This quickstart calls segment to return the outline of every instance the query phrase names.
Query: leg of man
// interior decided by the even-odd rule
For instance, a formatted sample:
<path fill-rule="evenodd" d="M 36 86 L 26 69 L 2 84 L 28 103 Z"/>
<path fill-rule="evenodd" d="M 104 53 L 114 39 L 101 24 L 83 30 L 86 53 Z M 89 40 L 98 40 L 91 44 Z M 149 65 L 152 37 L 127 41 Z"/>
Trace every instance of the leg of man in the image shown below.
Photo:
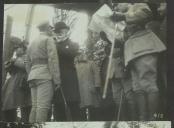
<path fill-rule="evenodd" d="M 32 107 L 29 118 L 29 122 L 31 123 L 35 123 L 36 121 L 36 114 L 37 110 L 36 112 L 37 104 L 37 86 L 35 85 L 34 84 L 31 88 L 31 93 Z M 30 85 L 35 83 L 33 82 L 35 81 L 32 81 L 31 80 Z"/>
<path fill-rule="evenodd" d="M 120 111 L 121 109 L 120 114 L 120 120 L 125 120 L 125 99 L 123 93 L 124 95 L 124 92 L 122 93 L 123 90 L 122 81 L 121 79 L 112 79 L 112 86 L 113 98 L 116 105 L 116 110 L 115 114 L 117 115 L 115 115 L 117 119 L 118 112 L 120 105 L 121 102 L 121 106 Z"/>
<path fill-rule="evenodd" d="M 31 110 L 31 106 L 26 106 L 28 107 L 22 107 L 21 110 L 21 118 L 22 122 L 26 122 L 26 124 L 29 120 L 29 115 Z"/>
<path fill-rule="evenodd" d="M 55 106 L 54 111 L 54 115 L 55 121 L 67 121 L 65 113 L 65 107 L 64 103 L 60 102 L 62 103 L 59 103 L 55 102 L 54 106 L 55 104 L 54 108 Z"/>
<path fill-rule="evenodd" d="M 135 98 L 138 110 L 138 120 L 142 121 L 143 120 L 147 120 L 147 117 L 146 119 L 147 116 L 146 117 L 147 112 L 147 110 L 146 97 L 144 92 L 142 92 L 138 91 L 140 92 L 135 92 Z"/>
<path fill-rule="evenodd" d="M 137 60 L 134 60 L 131 66 L 131 70 L 132 82 L 132 87 L 135 93 L 135 101 L 137 106 L 138 114 L 138 120 L 146 120 L 147 107 L 145 106 L 147 106 L 146 103 L 146 98 L 145 93 L 142 88 L 140 84 L 139 85 L 140 80 L 139 76 L 140 77 L 141 68 L 140 70 L 139 66 L 140 68 L 139 61 L 137 63 Z"/>
<path fill-rule="evenodd" d="M 158 92 L 157 83 L 157 55 L 155 54 L 147 54 L 149 55 L 145 55 L 138 58 L 133 61 L 132 72 L 133 88 L 136 93 L 136 97 L 139 109 L 143 111 L 145 111 L 142 109 L 145 109 L 143 106 L 146 105 L 144 106 L 148 105 L 149 99 L 150 98 L 144 96 L 147 95 L 152 92 Z M 151 108 L 147 108 L 146 107 L 145 113 L 148 115 L 149 115 L 147 110 Z M 140 120 L 145 120 L 142 118 L 140 118 Z M 143 103 L 144 100 L 144 105 L 142 105 Z M 154 102 L 156 102 L 155 100 Z M 149 107 L 151 107 L 150 105 Z M 142 117 L 141 115 L 140 117 Z M 141 107 L 143 108 L 140 108 Z M 143 112 L 142 113 L 143 115 Z"/>
<path fill-rule="evenodd" d="M 159 99 L 159 95 L 158 92 L 153 92 L 155 93 L 148 93 L 147 99 L 148 97 L 148 120 L 151 121 L 155 120 L 155 118 L 154 114 L 158 112 L 158 107 L 159 103 L 158 105 L 159 101 L 158 103 Z"/>
<path fill-rule="evenodd" d="M 138 119 L 136 117 L 137 115 L 135 102 L 134 97 L 135 99 L 134 92 L 131 90 L 127 92 L 125 98 L 126 96 L 127 106 L 128 104 L 127 108 L 128 106 L 129 119 L 127 120 L 133 120 L 131 121 Z"/>
<path fill-rule="evenodd" d="M 3 119 L 2 120 L 6 122 L 13 122 L 17 121 L 17 114 L 16 109 L 10 109 L 12 110 L 7 110 L 2 112 L 2 115 Z"/>
<path fill-rule="evenodd" d="M 122 78 L 122 82 L 124 89 L 125 95 L 126 105 L 127 103 L 126 107 L 127 105 L 126 110 L 128 111 L 125 111 L 129 114 L 127 114 L 128 116 L 128 120 L 133 120 L 131 121 L 136 120 L 137 120 L 137 114 L 135 100 L 134 91 L 132 89 L 132 81 L 131 77 L 130 72 L 127 71 L 125 74 L 123 80 Z"/>
<path fill-rule="evenodd" d="M 51 80 L 37 80 L 36 83 L 38 87 L 37 100 L 37 109 L 36 122 L 43 122 L 47 121 L 49 111 L 51 107 L 52 100 L 54 92 L 54 89 L 53 84 Z"/>
<path fill-rule="evenodd" d="M 82 117 L 81 116 L 80 109 L 79 102 L 75 102 L 71 101 L 73 102 L 68 102 L 68 103 L 71 113 L 73 121 L 77 121 L 81 120 Z"/>
<path fill-rule="evenodd" d="M 146 80 L 150 82 L 150 86 L 147 89 L 147 97 L 148 113 L 148 120 L 155 120 L 155 118 L 154 114 L 158 112 L 159 100 L 159 90 L 157 86 L 157 59 L 158 59 L 156 55 L 152 55 L 148 57 L 148 65 L 149 63 L 148 68 L 149 66 L 148 70 L 150 70 L 146 73 L 146 77 L 144 77 Z"/>

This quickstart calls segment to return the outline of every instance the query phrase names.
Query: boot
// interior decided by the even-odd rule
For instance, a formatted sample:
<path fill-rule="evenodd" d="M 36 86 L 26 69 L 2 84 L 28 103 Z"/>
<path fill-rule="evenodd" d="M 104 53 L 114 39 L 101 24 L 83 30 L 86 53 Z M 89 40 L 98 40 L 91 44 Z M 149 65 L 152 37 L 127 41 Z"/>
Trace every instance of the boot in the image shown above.
<path fill-rule="evenodd" d="M 146 118 L 147 109 L 146 102 L 146 98 L 144 93 L 142 92 L 136 92 L 135 94 L 135 98 L 138 110 L 138 120 L 142 121 L 143 119 L 145 122 Z"/>
<path fill-rule="evenodd" d="M 155 120 L 156 118 L 155 117 L 155 113 L 156 115 L 158 111 L 159 99 L 159 93 L 157 92 L 153 92 L 155 93 L 148 93 L 147 97 L 148 107 L 148 120 L 151 121 Z"/>

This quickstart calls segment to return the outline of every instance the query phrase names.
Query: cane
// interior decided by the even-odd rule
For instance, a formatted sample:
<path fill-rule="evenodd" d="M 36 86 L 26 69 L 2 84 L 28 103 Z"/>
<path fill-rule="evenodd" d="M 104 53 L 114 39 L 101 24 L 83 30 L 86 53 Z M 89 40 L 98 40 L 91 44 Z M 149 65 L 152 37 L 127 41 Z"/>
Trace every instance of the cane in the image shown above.
<path fill-rule="evenodd" d="M 124 92 L 123 94 L 123 88 L 121 91 L 121 94 L 119 106 L 117 117 L 117 121 L 121 120 L 120 119 L 121 110 L 123 97 Z"/>
<path fill-rule="evenodd" d="M 113 54 L 114 50 L 114 44 L 115 44 L 113 41 L 111 48 L 110 54 L 109 57 L 109 61 L 107 69 L 107 75 L 106 73 L 105 83 L 104 87 L 103 96 L 102 96 L 104 100 L 106 98 L 108 86 L 110 75 L 112 63 Z"/>
<path fill-rule="evenodd" d="M 69 107 L 68 107 L 66 99 L 63 91 L 61 85 L 60 87 L 60 91 L 63 98 L 64 103 L 65 107 L 65 112 L 67 119 L 67 121 L 72 121 L 72 115 Z"/>

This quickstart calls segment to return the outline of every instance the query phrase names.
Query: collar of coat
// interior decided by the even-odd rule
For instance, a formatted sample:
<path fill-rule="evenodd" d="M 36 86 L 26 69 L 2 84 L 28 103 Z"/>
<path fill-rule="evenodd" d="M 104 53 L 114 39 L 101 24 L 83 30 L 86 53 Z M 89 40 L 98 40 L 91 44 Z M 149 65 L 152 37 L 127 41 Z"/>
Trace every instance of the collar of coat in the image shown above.
<path fill-rule="evenodd" d="M 153 31 L 146 29 L 144 30 L 138 31 L 133 34 L 130 38 L 131 39 L 138 37 L 140 37 L 149 33 Z"/>

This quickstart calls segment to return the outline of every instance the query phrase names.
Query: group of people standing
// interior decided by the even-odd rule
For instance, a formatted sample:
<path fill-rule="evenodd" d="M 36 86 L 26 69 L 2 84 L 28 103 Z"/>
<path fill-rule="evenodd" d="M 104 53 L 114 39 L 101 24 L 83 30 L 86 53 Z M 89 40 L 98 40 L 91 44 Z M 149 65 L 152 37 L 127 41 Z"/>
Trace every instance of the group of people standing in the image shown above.
<path fill-rule="evenodd" d="M 110 58 L 111 48 L 112 42 L 107 37 L 107 33 L 101 31 L 99 33 L 91 29 L 92 36 L 96 41 L 92 49 L 80 49 L 78 44 L 73 42 L 69 38 L 69 32 L 70 28 L 63 22 L 56 23 L 54 27 L 50 26 L 48 22 L 44 22 L 38 25 L 40 33 L 36 39 L 28 45 L 26 52 L 23 46 L 16 49 L 16 57 L 10 61 L 10 66 L 7 66 L 11 76 L 6 82 L 3 90 L 4 92 L 8 91 L 9 83 L 13 83 L 17 86 L 21 85 L 20 89 L 31 91 L 31 96 L 30 100 L 31 110 L 30 115 L 28 115 L 30 123 L 50 121 L 51 115 L 53 115 L 55 121 L 76 121 L 91 120 L 95 121 L 108 120 L 155 120 L 154 114 L 158 112 L 159 88 L 157 84 L 159 73 L 166 73 L 163 71 L 159 72 L 158 67 L 158 56 L 167 49 L 158 35 L 152 29 L 156 22 L 150 19 L 152 15 L 152 10 L 145 4 L 131 4 L 133 5 L 126 4 L 121 9 L 119 3 L 116 8 L 118 13 L 114 13 L 112 19 L 115 23 L 116 21 L 119 38 L 115 38 L 114 47 L 113 58 Z M 107 73 L 107 69 L 110 59 L 112 59 L 112 64 L 109 76 L 108 89 L 106 99 L 102 99 L 103 85 L 104 85 Z M 21 75 L 14 79 L 20 83 L 11 82 L 14 78 L 11 69 L 15 69 L 14 73 L 16 77 L 16 71 L 26 75 Z M 10 94 L 4 94 L 3 101 L 4 109 L 7 106 L 6 101 L 13 100 L 8 98 Z M 28 98 L 26 94 L 23 90 L 23 95 L 19 98 Z M 6 116 L 9 112 L 7 110 Z M 15 68 L 10 67 L 15 66 Z"/>

